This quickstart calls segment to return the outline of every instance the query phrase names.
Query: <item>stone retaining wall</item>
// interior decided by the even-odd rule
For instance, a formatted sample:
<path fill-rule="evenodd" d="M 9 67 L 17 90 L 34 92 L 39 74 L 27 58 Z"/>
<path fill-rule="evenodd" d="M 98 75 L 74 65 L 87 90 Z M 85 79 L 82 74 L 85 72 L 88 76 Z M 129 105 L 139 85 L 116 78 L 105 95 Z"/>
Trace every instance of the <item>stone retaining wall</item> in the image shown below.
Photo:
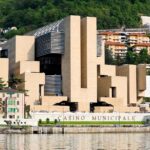
<path fill-rule="evenodd" d="M 4 128 L 0 128 L 0 134 L 76 134 L 93 133 L 150 133 L 150 127 L 36 127 L 18 128 L 14 129 L 12 128 L 6 127 Z"/>
<path fill-rule="evenodd" d="M 74 133 L 72 134 L 85 133 L 143 133 L 143 132 L 147 133 L 149 132 L 150 134 L 150 127 L 38 127 L 36 128 L 37 129 L 33 128 L 33 133 L 46 134 L 69 134 Z"/>

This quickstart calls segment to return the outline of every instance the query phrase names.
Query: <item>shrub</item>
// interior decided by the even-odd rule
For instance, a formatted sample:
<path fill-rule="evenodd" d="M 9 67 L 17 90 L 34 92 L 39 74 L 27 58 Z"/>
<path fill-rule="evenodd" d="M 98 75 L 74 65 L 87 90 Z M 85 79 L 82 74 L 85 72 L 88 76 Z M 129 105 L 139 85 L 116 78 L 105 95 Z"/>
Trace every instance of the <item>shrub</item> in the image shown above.
<path fill-rule="evenodd" d="M 57 124 L 58 120 L 56 119 L 55 118 L 54 123 Z"/>
<path fill-rule="evenodd" d="M 42 120 L 40 119 L 39 118 L 38 124 L 42 124 Z"/>
<path fill-rule="evenodd" d="M 47 124 L 51 123 L 50 122 L 49 118 L 47 118 L 46 121 Z"/>

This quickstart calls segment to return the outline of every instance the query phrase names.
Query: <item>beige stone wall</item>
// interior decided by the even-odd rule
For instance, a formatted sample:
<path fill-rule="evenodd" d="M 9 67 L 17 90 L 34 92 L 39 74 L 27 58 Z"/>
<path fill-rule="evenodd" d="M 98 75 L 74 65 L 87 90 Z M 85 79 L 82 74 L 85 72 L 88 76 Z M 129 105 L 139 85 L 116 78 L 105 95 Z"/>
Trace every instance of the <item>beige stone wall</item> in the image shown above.
<path fill-rule="evenodd" d="M 36 105 L 32 106 L 32 111 L 40 111 L 43 112 L 41 111 L 54 112 L 70 112 L 70 108 L 67 106 L 54 106 L 40 105 Z"/>
<path fill-rule="evenodd" d="M 119 112 L 138 112 L 140 111 L 139 107 L 129 107 L 125 105 L 124 104 L 122 100 L 122 98 L 113 98 L 107 97 L 109 98 L 103 97 L 102 98 L 101 96 L 100 101 L 104 101 L 114 106 L 112 107 L 94 107 L 96 108 L 94 112 L 108 112 L 114 110 L 112 111 Z"/>
<path fill-rule="evenodd" d="M 88 102 L 88 106 L 90 102 L 97 102 L 97 67 L 97 61 L 96 63 L 97 56 L 96 58 L 97 54 L 96 50 L 97 48 L 97 44 L 96 46 L 97 39 L 96 32 L 97 34 L 96 18 L 92 17 L 85 17 L 87 18 L 83 18 L 81 22 L 82 26 L 82 38 L 83 44 L 85 44 L 86 45 L 82 47 L 81 52 L 84 51 L 86 51 L 87 57 L 86 63 L 84 64 L 87 64 L 87 85 L 86 92 L 84 88 L 81 88 L 80 92 L 81 97 L 84 101 L 82 102 Z M 81 61 L 83 58 L 81 54 L 81 56 Z M 86 28 L 85 32 L 83 29 L 85 29 Z M 82 79 L 81 77 L 81 81 L 82 83 Z M 84 57 L 86 57 L 85 55 Z M 83 73 L 82 71 L 81 73 Z M 81 106 L 82 108 L 82 105 Z"/>
<path fill-rule="evenodd" d="M 15 37 L 9 40 L 8 41 L 7 43 L 3 45 L 3 47 L 4 49 L 8 49 L 9 51 L 8 55 L 9 61 L 9 75 L 13 73 L 15 66 L 15 64 L 16 60 L 15 62 L 16 58 L 15 56 L 16 50 L 16 38 Z"/>
<path fill-rule="evenodd" d="M 104 77 L 98 78 L 98 97 L 101 101 L 102 97 L 107 97 L 106 100 L 108 100 L 107 103 L 111 104 L 116 105 L 116 103 L 117 101 L 113 99 L 115 103 L 115 104 L 114 104 L 111 102 L 111 98 L 119 99 L 119 104 L 122 105 L 127 106 L 127 79 L 126 77 L 122 77 L 115 76 L 111 77 Z M 114 95 L 113 97 L 113 88 L 115 88 Z M 104 98 L 103 99 L 104 101 Z"/>
<path fill-rule="evenodd" d="M 8 85 L 8 81 L 7 83 L 8 79 L 8 66 L 9 60 L 6 58 L 0 58 L 0 79 L 1 77 L 4 82 L 5 80 L 5 84 Z"/>
<path fill-rule="evenodd" d="M 122 66 L 118 66 L 117 69 L 117 75 L 120 76 L 126 76 L 128 81 L 128 104 L 133 103 L 137 103 L 137 81 L 136 66 L 134 65 L 124 65 Z"/>
<path fill-rule="evenodd" d="M 127 78 L 125 77 L 114 76 L 116 77 L 112 77 L 111 80 L 112 84 L 111 82 L 111 87 L 115 87 L 116 89 L 116 98 L 122 99 L 120 101 L 120 105 L 123 104 L 123 106 L 127 106 Z"/>
<path fill-rule="evenodd" d="M 20 76 L 24 79 L 25 83 L 24 81 L 23 86 L 25 89 L 26 91 L 27 89 L 27 95 L 29 96 L 26 96 L 26 103 L 27 105 L 31 105 L 31 109 L 33 105 L 40 100 L 41 97 L 44 96 L 44 88 L 41 88 L 40 90 L 40 86 L 43 86 L 45 83 L 45 74 L 43 73 L 28 73 L 30 72 L 26 73 L 28 72 L 25 73 Z M 40 92 L 41 89 L 41 94 Z"/>
<path fill-rule="evenodd" d="M 103 112 L 104 113 L 113 112 L 114 111 L 113 107 L 109 106 L 111 107 L 105 106 L 103 107 L 95 107 L 94 112 L 97 113 Z"/>
<path fill-rule="evenodd" d="M 43 96 L 42 99 L 42 105 L 53 105 L 62 101 L 67 101 L 67 97 L 65 96 Z"/>
<path fill-rule="evenodd" d="M 139 65 L 137 65 L 137 86 L 139 91 L 143 91 L 146 90 L 146 65 L 142 64 L 144 65 L 141 64 Z"/>
<path fill-rule="evenodd" d="M 69 97 L 70 101 L 74 102 L 78 102 L 78 110 L 81 111 L 89 111 L 89 103 L 93 101 L 96 102 L 97 100 L 97 79 L 96 74 L 97 76 L 96 59 L 96 40 L 97 42 L 96 35 L 96 18 L 92 17 L 88 17 L 81 20 L 80 16 L 70 16 L 66 18 L 65 19 L 65 53 L 63 57 L 62 58 L 62 67 L 63 89 L 63 93 L 64 95 Z"/>
<path fill-rule="evenodd" d="M 98 80 L 98 84 L 97 87 L 98 85 L 97 91 L 98 95 L 98 99 L 100 97 L 110 97 L 110 90 L 109 90 L 111 86 L 111 77 L 101 77 L 103 78 L 99 77 Z"/>
<path fill-rule="evenodd" d="M 15 36 L 15 37 L 9 40 L 8 41 L 3 47 L 4 48 L 9 50 L 9 54 L 8 56 L 10 61 L 9 62 L 9 73 L 12 74 L 14 73 L 16 66 L 15 66 L 17 62 L 22 61 L 33 61 L 35 56 L 35 47 L 34 49 L 35 40 L 34 36 Z"/>
<path fill-rule="evenodd" d="M 106 97 L 102 97 L 98 100 L 100 101 L 104 101 L 112 105 L 113 105 L 114 108 L 123 107 L 124 105 L 122 99 L 123 98 L 118 98 Z"/>
<path fill-rule="evenodd" d="M 33 72 L 36 73 L 34 72 L 39 73 L 40 71 L 40 62 L 38 61 L 21 61 L 20 63 L 20 61 L 16 63 L 15 68 L 15 74 L 17 74 L 17 75 L 21 74 L 25 72 Z"/>
<path fill-rule="evenodd" d="M 98 74 L 103 75 L 112 76 L 116 76 L 116 66 L 110 65 L 100 65 L 100 73 Z"/>
<path fill-rule="evenodd" d="M 65 96 L 43 96 L 42 99 L 42 105 L 36 105 L 32 106 L 32 111 L 41 111 L 56 112 L 70 112 L 70 107 L 68 106 L 59 106 L 54 104 L 59 103 L 63 101 L 67 101 L 67 97 Z"/>
<path fill-rule="evenodd" d="M 139 112 L 140 111 L 139 107 L 126 107 L 122 106 L 124 107 L 115 107 L 114 111 L 119 112 L 128 112 L 132 113 Z"/>
<path fill-rule="evenodd" d="M 16 59 L 15 62 L 22 61 L 27 61 L 25 60 L 32 61 L 33 61 L 35 57 L 35 37 L 33 36 L 16 36 L 16 44 L 15 42 L 16 46 L 16 51 L 15 55 Z"/>
<path fill-rule="evenodd" d="M 138 103 L 141 103 L 143 100 L 144 95 L 145 97 L 146 83 L 146 65 L 144 64 L 141 64 L 137 65 L 137 94 L 138 98 L 136 99 L 138 99 Z"/>

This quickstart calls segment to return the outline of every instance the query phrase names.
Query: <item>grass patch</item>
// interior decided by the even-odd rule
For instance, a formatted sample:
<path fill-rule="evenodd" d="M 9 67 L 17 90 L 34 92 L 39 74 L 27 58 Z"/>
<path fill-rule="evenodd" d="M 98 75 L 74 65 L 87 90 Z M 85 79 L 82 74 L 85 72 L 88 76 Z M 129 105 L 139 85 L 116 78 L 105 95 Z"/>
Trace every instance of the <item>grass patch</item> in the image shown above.
<path fill-rule="evenodd" d="M 142 121 L 67 121 L 55 123 L 56 122 L 51 122 L 47 123 L 46 121 L 41 121 L 43 122 L 39 123 L 39 126 L 47 126 L 62 125 L 120 125 L 118 124 L 123 125 L 142 125 L 145 123 Z"/>

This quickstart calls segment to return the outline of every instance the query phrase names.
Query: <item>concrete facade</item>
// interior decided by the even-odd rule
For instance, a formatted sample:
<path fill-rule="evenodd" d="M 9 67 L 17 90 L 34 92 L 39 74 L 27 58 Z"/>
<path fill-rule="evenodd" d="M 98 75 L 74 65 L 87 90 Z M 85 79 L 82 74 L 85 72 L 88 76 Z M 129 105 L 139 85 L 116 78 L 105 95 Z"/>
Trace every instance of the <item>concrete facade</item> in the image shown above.
<path fill-rule="evenodd" d="M 8 85 L 8 73 L 9 63 L 8 65 L 9 61 L 7 58 L 0 58 L 0 78 L 2 78 L 2 80 L 6 83 L 4 84 Z"/>
<path fill-rule="evenodd" d="M 79 16 L 70 16 L 65 19 L 65 33 L 66 37 L 65 42 L 65 53 L 63 57 L 62 58 L 62 69 L 63 87 L 62 89 L 64 94 L 70 98 L 72 102 L 78 102 L 78 109 L 79 111 L 83 111 L 90 110 L 90 102 L 96 102 L 97 100 L 97 91 L 94 89 L 97 89 L 96 77 L 97 73 L 96 62 L 96 18 L 91 18 L 89 17 L 81 19 Z"/>
<path fill-rule="evenodd" d="M 55 54 L 54 52 L 49 51 L 49 54 L 46 53 L 44 57 L 40 57 L 37 62 L 36 53 L 36 34 L 33 35 L 17 36 L 8 41 L 3 48 L 8 49 L 9 53 L 9 73 L 14 74 L 20 77 L 25 81 L 20 87 L 28 91 L 25 97 L 25 104 L 30 106 L 31 111 L 48 111 L 65 112 L 69 111 L 90 112 L 107 112 L 111 111 L 126 112 L 138 112 L 139 110 L 138 104 L 144 95 L 146 80 L 145 71 L 145 65 L 141 65 L 137 66 L 133 65 L 124 65 L 118 67 L 104 64 L 105 60 L 104 45 L 103 41 L 97 39 L 97 32 L 96 17 L 88 17 L 82 18 L 79 16 L 70 16 L 63 19 L 63 28 L 62 32 L 64 33 L 64 52 Z M 44 92 L 44 85 L 46 84 L 45 75 L 57 75 L 57 72 L 61 77 L 62 81 L 62 85 L 61 89 L 62 95 L 53 94 L 53 96 L 47 96 Z M 51 63 L 50 67 L 46 70 L 54 70 L 53 73 L 49 71 L 41 72 L 41 65 L 44 60 L 47 63 Z M 60 57 L 60 71 L 58 72 L 53 67 L 55 62 L 54 58 Z M 50 84 L 59 84 L 56 79 L 55 82 Z M 36 32 L 39 33 L 41 29 Z"/>
<path fill-rule="evenodd" d="M 146 86 L 145 97 L 150 97 L 150 76 L 148 76 L 150 75 L 146 76 Z"/>

